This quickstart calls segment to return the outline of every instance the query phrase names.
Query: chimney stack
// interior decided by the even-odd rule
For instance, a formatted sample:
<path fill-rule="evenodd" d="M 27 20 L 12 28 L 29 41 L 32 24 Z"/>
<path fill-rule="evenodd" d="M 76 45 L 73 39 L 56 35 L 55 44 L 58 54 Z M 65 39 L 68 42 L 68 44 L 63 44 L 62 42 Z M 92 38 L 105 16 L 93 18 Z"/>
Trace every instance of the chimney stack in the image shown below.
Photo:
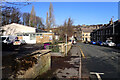
<path fill-rule="evenodd" d="M 111 17 L 111 22 L 110 20 L 109 24 L 113 24 L 113 21 Z"/>

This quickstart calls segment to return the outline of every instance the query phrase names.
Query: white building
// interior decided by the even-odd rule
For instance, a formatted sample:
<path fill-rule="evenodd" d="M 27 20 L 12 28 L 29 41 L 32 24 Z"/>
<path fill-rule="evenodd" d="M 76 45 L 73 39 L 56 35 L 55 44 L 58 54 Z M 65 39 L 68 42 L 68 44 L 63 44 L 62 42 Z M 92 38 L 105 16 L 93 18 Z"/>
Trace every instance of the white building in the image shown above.
<path fill-rule="evenodd" d="M 27 26 L 21 24 L 11 23 L 13 24 L 9 24 L 1 27 L 1 28 L 4 32 L 3 31 L 3 36 L 9 36 L 9 35 L 13 36 L 17 36 L 19 38 L 17 39 L 26 40 L 24 41 L 28 44 L 33 44 L 41 42 L 40 43 L 44 42 L 42 43 L 47 42 L 52 42 L 53 41 L 52 37 L 53 39 L 54 34 L 51 32 L 44 31 L 37 29 L 33 27 Z"/>
<path fill-rule="evenodd" d="M 35 36 L 32 34 L 34 33 L 35 35 L 36 31 L 36 28 L 31 27 L 20 24 L 15 23 L 9 24 L 1 27 L 2 30 L 4 30 L 3 34 L 1 35 L 6 36 L 12 35 L 13 36 L 18 36 L 18 34 L 26 34 L 24 35 L 23 36 L 23 40 L 25 40 L 25 42 L 29 44 L 33 44 L 36 43 L 36 39 L 34 38 L 30 38 Z M 29 33 L 29 34 L 28 35 L 28 33 Z"/>
<path fill-rule="evenodd" d="M 11 24 L 9 24 L 1 27 L 2 30 L 4 30 L 3 35 L 3 36 L 10 35 L 16 35 L 18 33 L 35 33 L 36 32 L 36 28 L 31 27 L 19 24 L 13 23 Z"/>

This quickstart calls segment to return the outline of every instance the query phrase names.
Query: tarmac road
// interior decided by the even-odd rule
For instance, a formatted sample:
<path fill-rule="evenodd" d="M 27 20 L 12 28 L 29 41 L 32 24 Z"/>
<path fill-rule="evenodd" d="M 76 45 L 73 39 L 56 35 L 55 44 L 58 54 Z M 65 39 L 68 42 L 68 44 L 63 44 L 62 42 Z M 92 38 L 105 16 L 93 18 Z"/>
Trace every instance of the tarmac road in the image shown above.
<path fill-rule="evenodd" d="M 120 80 L 120 65 L 119 67 L 120 61 L 120 50 L 115 49 L 108 47 L 93 45 L 91 44 L 77 43 L 77 46 L 80 46 L 81 51 L 82 51 L 84 56 L 86 57 L 84 58 L 82 58 L 82 76 L 84 79 L 87 75 L 88 76 L 92 79 L 90 80 Z M 92 72 L 97 73 L 101 73 L 103 74 L 98 74 L 98 76 L 95 74 L 91 74 L 91 72 L 94 73 Z M 102 77 L 101 78 L 97 79 L 98 77 Z"/>

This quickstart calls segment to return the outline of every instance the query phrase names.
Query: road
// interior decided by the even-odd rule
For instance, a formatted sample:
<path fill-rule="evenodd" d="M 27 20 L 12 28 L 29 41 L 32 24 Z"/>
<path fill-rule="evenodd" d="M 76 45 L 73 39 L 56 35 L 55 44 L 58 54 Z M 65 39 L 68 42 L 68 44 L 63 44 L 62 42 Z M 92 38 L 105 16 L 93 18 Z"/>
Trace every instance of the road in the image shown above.
<path fill-rule="evenodd" d="M 119 76 L 120 70 L 119 66 L 120 67 L 118 64 L 120 63 L 119 60 L 120 54 L 120 50 L 115 49 L 108 47 L 93 45 L 91 44 L 77 43 L 76 46 L 80 46 L 81 51 L 82 51 L 84 56 L 86 57 L 82 58 L 82 77 L 85 78 L 87 76 L 91 77 L 92 80 L 98 80 L 97 77 L 101 77 L 101 80 L 120 80 L 120 79 L 118 79 L 120 75 Z M 97 76 L 95 75 L 97 74 L 90 74 L 91 72 L 98 73 L 103 73 Z"/>

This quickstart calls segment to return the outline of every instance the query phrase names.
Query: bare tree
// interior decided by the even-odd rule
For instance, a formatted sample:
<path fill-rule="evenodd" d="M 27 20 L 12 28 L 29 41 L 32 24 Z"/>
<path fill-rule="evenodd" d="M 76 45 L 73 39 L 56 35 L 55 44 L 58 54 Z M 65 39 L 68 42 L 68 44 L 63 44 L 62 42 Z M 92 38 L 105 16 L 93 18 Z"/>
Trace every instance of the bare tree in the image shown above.
<path fill-rule="evenodd" d="M 1 19 L 2 23 L 1 21 L 3 27 L 3 25 L 6 25 L 12 23 L 17 23 L 22 24 L 21 17 L 22 15 L 20 11 L 18 10 L 23 7 L 31 4 L 31 3 L 26 2 L 20 3 L 13 2 L 9 2 L 5 0 L 5 2 L 1 4 L 4 4 L 0 7 L 2 11 L 1 13 L 2 17 L 1 15 L 2 21 Z"/>
<path fill-rule="evenodd" d="M 43 23 L 43 19 L 37 16 L 36 17 L 36 24 L 37 28 L 42 29 L 43 29 L 44 31 L 45 27 Z"/>
<path fill-rule="evenodd" d="M 73 20 L 70 18 L 68 18 L 67 29 L 67 34 L 70 38 L 72 36 L 74 31 L 73 28 L 72 23 L 73 25 Z"/>
<path fill-rule="evenodd" d="M 70 18 L 69 17 L 67 22 L 67 20 L 65 20 L 63 25 L 59 27 L 58 31 L 57 31 L 59 35 L 60 33 L 60 39 L 63 41 L 65 41 L 65 34 L 67 34 L 69 38 L 70 37 L 73 35 L 74 31 L 72 24 L 73 24 L 73 20 Z"/>
<path fill-rule="evenodd" d="M 49 27 L 51 28 L 55 26 L 55 20 L 53 12 L 53 7 L 52 3 L 50 3 L 49 10 Z"/>
<path fill-rule="evenodd" d="M 34 6 L 32 6 L 32 8 L 30 16 L 30 26 L 35 27 L 36 27 L 36 16 L 34 8 Z"/>
<path fill-rule="evenodd" d="M 23 17 L 22 15 L 23 19 L 23 24 L 28 26 L 29 24 L 30 17 L 30 13 L 23 13 Z"/>
<path fill-rule="evenodd" d="M 2 9 L 2 25 L 6 25 L 12 23 L 21 23 L 20 17 L 21 19 L 21 14 L 18 8 L 12 7 L 5 7 L 3 8 Z"/>
<path fill-rule="evenodd" d="M 48 18 L 48 13 L 47 11 L 46 22 L 46 28 L 49 29 L 50 29 L 49 22 L 48 23 L 49 16 Z"/>

